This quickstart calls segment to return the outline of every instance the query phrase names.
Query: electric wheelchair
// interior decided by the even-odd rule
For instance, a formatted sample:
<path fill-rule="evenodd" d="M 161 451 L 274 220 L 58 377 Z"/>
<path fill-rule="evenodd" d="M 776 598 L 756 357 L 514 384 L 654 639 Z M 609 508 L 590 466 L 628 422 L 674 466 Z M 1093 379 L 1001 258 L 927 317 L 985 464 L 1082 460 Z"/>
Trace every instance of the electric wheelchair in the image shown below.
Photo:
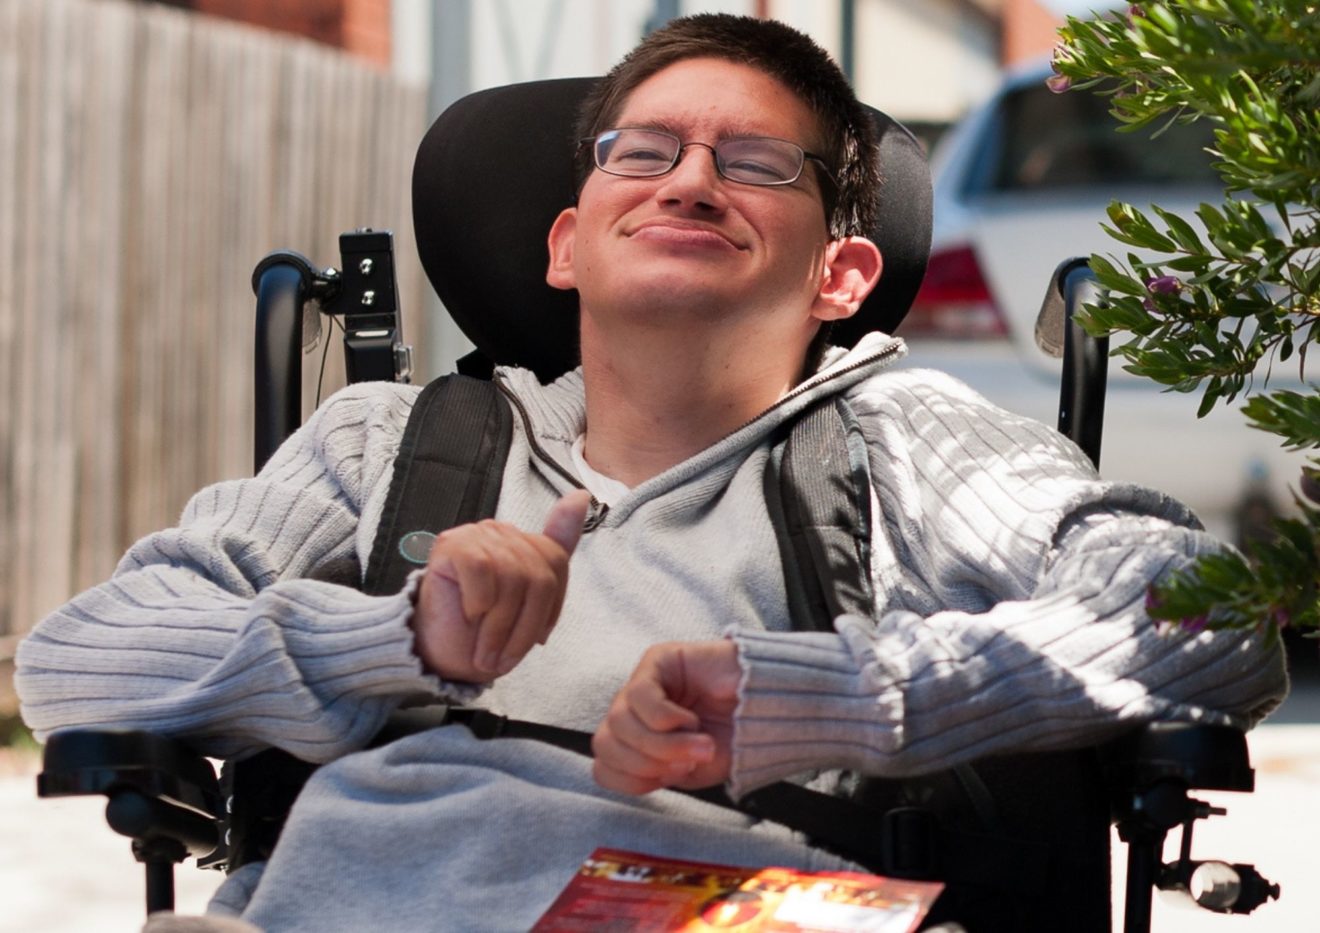
<path fill-rule="evenodd" d="M 461 373 L 488 377 L 494 364 L 523 365 L 547 382 L 576 364 L 576 297 L 545 285 L 545 234 L 559 209 L 572 201 L 573 112 L 594 79 L 569 79 L 510 86 L 469 95 L 439 117 L 419 148 L 413 181 L 416 238 L 423 266 L 445 307 L 478 349 L 458 364 Z M 1053 929 L 1110 930 L 1109 828 L 1114 821 L 1129 847 L 1125 931 L 1148 931 L 1153 888 L 1183 892 L 1211 911 L 1246 913 L 1280 892 L 1250 866 L 1192 860 L 1191 838 L 1194 821 L 1221 812 L 1187 795 L 1193 789 L 1250 791 L 1254 783 L 1244 736 L 1234 729 L 1157 722 L 1096 749 L 1009 757 L 976 764 L 1010 833 L 1038 853 L 1062 842 L 1063 855 L 1009 867 Z M 147 870 L 147 911 L 173 909 L 172 867 L 192 855 L 203 866 L 228 870 L 263 856 L 276 842 L 281 818 L 311 767 L 270 752 L 226 768 L 222 779 L 182 741 L 132 732 L 69 730 L 50 737 L 38 783 L 40 795 L 104 794 L 111 828 L 131 838 L 134 852 Z M 295 252 L 272 253 L 252 274 L 257 299 L 255 460 L 257 469 L 299 423 L 303 315 L 322 312 L 342 318 L 348 379 L 407 380 L 411 366 L 400 332 L 390 234 L 363 230 L 343 235 L 340 269 L 321 269 Z M 880 159 L 884 184 L 875 239 L 885 258 L 885 275 L 858 315 L 834 328 L 832 342 L 849 346 L 870 329 L 902 334 L 901 321 L 923 277 L 930 241 L 930 179 L 921 149 L 904 127 L 873 111 L 881 136 Z M 1071 322 L 1071 310 L 1095 288 L 1083 259 L 1061 264 L 1042 307 L 1040 341 L 1065 356 L 1059 427 L 1098 463 L 1107 348 Z M 972 933 L 1009 928 L 981 918 L 975 898 L 940 901 L 927 922 L 957 921 Z M 880 872 L 942 880 L 940 852 L 876 866 Z M 1182 826 L 1180 859 L 1161 865 L 1166 832 Z M 437 723 L 400 717 L 380 740 Z M 938 838 L 939 816 L 918 831 L 917 848 Z M 890 810 L 876 808 L 878 826 L 897 832 Z"/>

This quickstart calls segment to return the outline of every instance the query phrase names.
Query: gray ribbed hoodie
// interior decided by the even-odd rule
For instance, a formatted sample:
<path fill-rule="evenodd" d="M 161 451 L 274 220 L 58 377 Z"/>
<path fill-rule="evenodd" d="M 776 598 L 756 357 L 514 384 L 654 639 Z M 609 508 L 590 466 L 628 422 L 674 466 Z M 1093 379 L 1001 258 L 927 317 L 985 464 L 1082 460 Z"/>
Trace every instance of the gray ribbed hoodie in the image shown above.
<path fill-rule="evenodd" d="M 437 693 L 527 719 L 592 730 L 645 647 L 659 641 L 734 637 L 744 670 L 730 787 L 735 794 L 802 771 L 838 767 L 891 776 L 938 769 L 988 753 L 1087 744 L 1135 721 L 1157 718 L 1253 724 L 1277 704 L 1286 686 L 1280 654 L 1249 633 L 1158 633 L 1142 609 L 1150 580 L 1218 546 L 1182 506 L 1152 491 L 1099 481 L 1081 453 L 1044 426 L 999 410 L 948 376 L 920 370 L 884 371 L 902 344 L 873 334 L 767 412 L 704 451 L 644 483 L 602 512 L 572 558 L 566 603 L 552 638 L 487 690 L 438 682 L 411 653 L 411 592 L 377 598 L 302 577 L 327 558 L 370 552 L 393 461 L 417 388 L 370 383 L 339 392 L 251 479 L 218 484 L 192 498 L 178 527 L 138 541 L 106 584 L 82 594 L 41 622 L 19 647 L 17 681 L 26 720 L 41 737 L 60 727 L 105 723 L 188 736 L 211 755 L 230 756 L 270 744 L 330 765 L 313 778 L 250 902 L 256 868 L 230 880 L 221 901 L 268 929 L 526 929 L 596 844 L 719 861 L 829 866 L 838 863 L 769 828 L 748 838 L 739 817 L 669 793 L 624 799 L 593 788 L 584 759 L 523 740 L 478 743 L 454 727 L 355 754 L 404 698 Z M 873 487 L 872 575 L 878 604 L 871 618 L 840 617 L 836 634 L 790 632 L 778 551 L 761 489 L 770 433 L 822 396 L 845 394 L 868 441 Z M 542 387 L 529 372 L 501 372 L 519 408 L 497 518 L 538 531 L 553 501 L 571 487 L 571 444 L 587 425 L 580 371 Z"/>

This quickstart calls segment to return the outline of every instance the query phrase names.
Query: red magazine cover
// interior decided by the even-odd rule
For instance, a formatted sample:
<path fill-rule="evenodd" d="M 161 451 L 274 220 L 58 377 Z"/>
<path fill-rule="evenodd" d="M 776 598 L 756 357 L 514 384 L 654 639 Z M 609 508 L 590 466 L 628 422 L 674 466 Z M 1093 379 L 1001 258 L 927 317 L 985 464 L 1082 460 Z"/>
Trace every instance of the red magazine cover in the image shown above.
<path fill-rule="evenodd" d="M 602 848 L 595 851 L 533 928 L 533 933 L 604 933 L 608 931 L 684 931 L 688 933 L 787 933 L 791 931 L 817 931 L 821 933 L 913 933 L 944 886 L 940 883 L 911 881 L 853 872 L 807 872 L 777 867 L 749 868 L 665 859 L 638 853 Z"/>

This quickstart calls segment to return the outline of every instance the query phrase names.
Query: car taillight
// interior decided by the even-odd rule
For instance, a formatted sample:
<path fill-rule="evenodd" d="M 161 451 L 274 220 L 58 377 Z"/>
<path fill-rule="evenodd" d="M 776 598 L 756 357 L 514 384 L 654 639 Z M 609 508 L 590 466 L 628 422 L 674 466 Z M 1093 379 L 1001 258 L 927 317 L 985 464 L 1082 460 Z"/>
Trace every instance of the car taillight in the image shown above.
<path fill-rule="evenodd" d="M 957 339 L 981 339 L 1005 337 L 1008 332 L 1003 316 L 992 297 L 973 249 L 969 246 L 958 246 L 937 251 L 931 255 L 924 280 L 899 331 L 903 337 L 935 337 Z"/>

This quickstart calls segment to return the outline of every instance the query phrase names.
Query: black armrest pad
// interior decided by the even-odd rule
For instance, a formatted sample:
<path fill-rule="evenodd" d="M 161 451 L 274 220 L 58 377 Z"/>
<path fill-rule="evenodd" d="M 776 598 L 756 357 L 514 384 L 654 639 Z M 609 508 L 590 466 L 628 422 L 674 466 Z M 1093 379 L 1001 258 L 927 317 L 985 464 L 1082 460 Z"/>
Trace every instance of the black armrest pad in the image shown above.
<path fill-rule="evenodd" d="M 139 731 L 104 729 L 78 729 L 58 732 L 48 739 L 43 754 L 43 770 L 38 776 L 38 795 L 44 797 L 101 794 L 109 796 L 121 789 L 131 788 L 150 798 L 165 798 L 201 813 L 215 815 L 220 812 L 222 800 L 216 775 L 209 762 L 181 741 Z"/>
<path fill-rule="evenodd" d="M 1121 788 L 1142 788 L 1161 780 L 1175 779 L 1194 789 L 1251 792 L 1254 788 L 1254 772 L 1251 767 L 1245 735 L 1241 730 L 1225 726 L 1182 722 L 1153 722 L 1125 735 L 1101 748 L 1101 757 L 1109 781 Z"/>

